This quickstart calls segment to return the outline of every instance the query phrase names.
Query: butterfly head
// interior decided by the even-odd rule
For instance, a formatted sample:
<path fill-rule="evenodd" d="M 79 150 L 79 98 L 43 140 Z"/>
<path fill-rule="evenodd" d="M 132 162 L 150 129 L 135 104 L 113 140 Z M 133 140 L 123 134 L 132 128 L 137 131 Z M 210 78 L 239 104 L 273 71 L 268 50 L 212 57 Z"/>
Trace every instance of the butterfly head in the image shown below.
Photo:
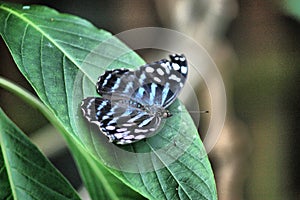
<path fill-rule="evenodd" d="M 172 115 L 168 110 L 164 110 L 163 114 L 162 112 L 162 117 L 165 118 L 171 117 Z"/>
<path fill-rule="evenodd" d="M 144 108 L 149 114 L 154 115 L 161 118 L 167 118 L 172 116 L 172 114 L 167 110 L 162 107 L 155 105 L 151 105 L 153 106 L 145 106 Z"/>

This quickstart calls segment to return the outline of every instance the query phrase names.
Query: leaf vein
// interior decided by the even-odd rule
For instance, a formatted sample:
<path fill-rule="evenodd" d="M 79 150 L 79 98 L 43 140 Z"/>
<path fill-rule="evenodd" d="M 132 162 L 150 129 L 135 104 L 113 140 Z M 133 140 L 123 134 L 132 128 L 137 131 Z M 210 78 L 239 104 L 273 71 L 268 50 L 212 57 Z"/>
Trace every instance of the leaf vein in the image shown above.
<path fill-rule="evenodd" d="M 163 187 L 163 185 L 160 179 L 160 175 L 159 177 L 157 170 L 156 172 L 155 167 L 153 163 L 153 154 L 151 154 L 152 163 L 151 161 L 151 163 L 153 167 L 155 175 L 156 175 L 158 182 L 158 183 L 164 194 L 166 199 L 167 199 L 166 196 L 166 191 Z"/>
<path fill-rule="evenodd" d="M 25 177 L 30 181 L 37 184 L 38 185 L 46 190 L 51 191 L 61 197 L 65 197 L 64 195 L 53 189 L 49 187 L 43 183 L 42 183 L 36 179 L 33 179 L 32 176 L 31 176 L 17 170 L 19 169 L 12 167 L 13 170 L 14 168 L 17 172 L 18 173 Z M 24 189 L 18 185 L 16 185 L 17 188 Z M 27 191 L 26 189 L 25 191 Z"/>
<path fill-rule="evenodd" d="M 7 29 L 7 23 L 11 15 L 11 13 L 9 13 L 4 21 L 5 22 L 4 25 L 4 34 L 6 34 L 6 32 L 5 32 Z"/>
<path fill-rule="evenodd" d="M 149 189 L 148 185 L 146 183 L 143 175 L 141 174 L 143 174 L 140 169 L 139 163 L 137 163 L 137 166 L 141 180 L 145 189 L 146 189 L 147 193 L 153 197 L 154 197 L 152 194 L 152 193 Z M 130 145 L 131 148 L 133 152 L 135 152 L 137 151 L 136 150 L 133 145 Z M 136 158 L 138 158 L 136 154 L 137 153 L 135 153 Z M 137 160 L 139 159 L 135 159 Z"/>
<path fill-rule="evenodd" d="M 146 141 L 146 142 L 153 152 L 165 166 L 165 169 L 167 169 L 174 179 L 183 190 L 186 195 L 187 195 L 189 199 L 192 199 L 189 195 L 187 191 L 185 189 L 181 184 L 181 183 L 169 168 L 163 160 L 159 155 L 160 154 L 157 154 L 155 150 L 152 146 L 151 144 Z"/>
<path fill-rule="evenodd" d="M 93 50 L 90 50 L 82 46 L 77 45 L 72 43 L 69 43 L 58 39 L 54 40 L 57 41 L 59 43 L 71 46 L 71 47 L 76 48 L 82 50 L 86 52 L 89 52 L 91 54 L 105 58 L 106 58 L 113 61 L 115 58 L 116 57 L 112 57 L 107 55 L 101 54 Z M 117 59 L 119 62 L 127 65 L 131 65 L 131 63 L 127 62 L 126 62 L 122 60 Z M 130 52 L 130 50 L 127 50 L 127 52 Z M 124 51 L 123 54 L 126 54 Z"/>

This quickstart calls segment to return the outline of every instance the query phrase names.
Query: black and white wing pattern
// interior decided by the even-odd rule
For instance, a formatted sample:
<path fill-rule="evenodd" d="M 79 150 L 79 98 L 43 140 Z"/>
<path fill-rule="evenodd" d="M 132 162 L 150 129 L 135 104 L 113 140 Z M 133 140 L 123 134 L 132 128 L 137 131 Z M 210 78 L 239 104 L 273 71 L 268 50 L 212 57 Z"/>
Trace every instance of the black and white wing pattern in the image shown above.
<path fill-rule="evenodd" d="M 81 107 L 84 117 L 91 123 L 96 124 L 99 128 L 109 139 L 109 141 L 118 144 L 127 144 L 135 142 L 144 138 L 152 136 L 159 128 L 163 118 L 172 116 L 166 108 L 175 100 L 184 84 L 188 73 L 187 61 L 184 55 L 174 54 L 170 56 L 170 60 L 163 59 L 159 61 L 144 65 L 135 71 L 131 71 L 127 69 L 121 69 L 109 70 L 99 77 L 96 87 L 97 91 L 102 97 L 89 97 L 83 100 Z"/>
<path fill-rule="evenodd" d="M 107 99 L 101 98 L 87 97 L 89 98 L 84 99 L 82 103 L 83 113 L 89 122 L 97 125 L 100 129 L 102 133 L 108 137 L 110 142 L 114 142 L 118 144 L 126 144 L 135 142 L 149 136 L 153 135 L 160 124 L 160 120 L 161 120 L 158 116 L 152 115 L 143 110 L 137 108 L 135 104 L 131 104 L 131 106 L 129 102 L 121 102 L 111 101 Z"/>

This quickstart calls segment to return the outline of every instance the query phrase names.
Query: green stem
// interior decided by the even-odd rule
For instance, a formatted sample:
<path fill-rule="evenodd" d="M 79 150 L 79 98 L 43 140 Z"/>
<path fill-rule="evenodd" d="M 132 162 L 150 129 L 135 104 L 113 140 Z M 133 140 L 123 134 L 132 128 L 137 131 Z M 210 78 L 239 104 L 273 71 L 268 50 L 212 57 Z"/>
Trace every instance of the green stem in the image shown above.
<path fill-rule="evenodd" d="M 14 94 L 19 97 L 24 101 L 34 108 L 35 108 L 41 112 L 58 130 L 62 133 L 65 139 L 68 139 L 66 130 L 64 128 L 62 124 L 54 117 L 52 113 L 39 99 L 34 96 L 28 91 L 25 89 L 6 79 L 0 76 L 0 87 L 1 87 Z"/>
<path fill-rule="evenodd" d="M 33 107 L 39 110 L 51 123 L 55 121 L 55 125 L 59 125 L 57 120 L 53 117 L 53 115 L 49 109 L 34 96 L 29 92 L 23 88 L 11 82 L 0 76 L 0 87 L 1 87 L 14 94 L 19 97 L 27 103 Z"/>

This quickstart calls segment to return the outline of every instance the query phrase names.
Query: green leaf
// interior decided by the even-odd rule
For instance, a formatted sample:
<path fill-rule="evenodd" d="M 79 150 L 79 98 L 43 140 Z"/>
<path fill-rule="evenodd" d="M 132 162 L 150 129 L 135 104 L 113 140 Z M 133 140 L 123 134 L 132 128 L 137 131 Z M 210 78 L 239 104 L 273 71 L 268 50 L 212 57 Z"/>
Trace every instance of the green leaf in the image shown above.
<path fill-rule="evenodd" d="M 141 196 L 138 196 L 134 191 L 124 187 L 123 183 L 118 179 L 116 178 L 101 165 L 97 164 L 97 161 L 96 161 L 86 153 L 78 152 L 79 148 L 72 148 L 77 150 L 72 152 L 82 156 L 76 156 L 77 162 L 79 164 L 80 172 L 83 176 L 82 176 L 85 181 L 86 185 L 89 189 L 90 195 L 95 199 L 117 199 L 119 198 L 123 200 L 130 200 L 134 199 L 139 200 L 145 199 Z M 103 187 L 99 187 L 99 182 L 102 182 Z M 115 194 L 115 196 L 112 195 Z"/>
<path fill-rule="evenodd" d="M 52 111 L 67 133 L 65 137 L 69 144 L 87 187 L 93 198 L 97 199 L 97 187 L 103 186 L 103 192 L 107 191 L 111 198 L 121 197 L 120 189 L 121 183 L 110 178 L 106 179 L 109 175 L 103 166 L 109 167 L 109 171 L 130 187 L 149 199 L 217 199 L 214 177 L 204 149 L 192 120 L 182 104 L 177 100 L 169 109 L 174 115 L 166 121 L 159 133 L 152 137 L 134 144 L 121 147 L 107 142 L 107 138 L 90 127 L 83 118 L 79 108 L 81 100 L 88 96 L 96 96 L 95 85 L 98 76 L 109 68 L 136 68 L 145 62 L 116 38 L 107 32 L 96 28 L 88 22 L 77 17 L 65 14 L 61 14 L 49 8 L 40 6 L 25 6 L 2 3 L 0 7 L 0 33 L 7 45 L 18 67 L 33 87 L 46 106 Z M 90 180 L 93 176 L 95 180 L 91 184 Z M 86 168 L 84 163 L 89 164 Z"/>
<path fill-rule="evenodd" d="M 42 154 L 36 146 L 32 144 L 28 138 L 8 119 L 0 108 L 0 147 L 1 151 L 0 156 L 0 199 L 80 199 L 76 192 L 68 182 Z"/>
<path fill-rule="evenodd" d="M 51 123 L 55 125 L 61 132 L 67 141 L 75 159 L 76 159 L 79 166 L 80 171 L 85 182 L 93 199 L 117 199 L 120 197 L 125 200 L 128 199 L 144 199 L 138 196 L 134 191 L 130 190 L 124 190 L 124 184 L 114 176 L 106 170 L 104 168 L 102 165 L 98 165 L 93 162 L 95 160 L 87 152 L 86 154 L 84 149 L 73 140 L 69 137 L 66 137 L 68 133 L 66 132 L 64 128 L 57 120 L 49 110 L 37 99 L 31 94 L 23 88 L 11 82 L 0 77 L 0 86 L 11 92 L 15 94 L 21 98 L 33 107 L 37 109 L 47 117 Z M 9 181 L 5 182 L 6 178 L 2 178 L 3 182 L 0 182 L 0 189 L 3 188 L 5 189 L 8 184 L 9 187 Z M 6 173 L 0 174 L 0 175 L 1 176 L 5 177 Z M 109 184 L 106 183 L 109 182 Z"/>
<path fill-rule="evenodd" d="M 5 164 L 3 159 L 3 155 L 1 153 L 0 155 L 0 199 L 10 199 L 12 196 L 12 194 L 10 186 L 9 181 L 5 167 Z M 1 143 L 0 145 L 1 147 Z"/>

